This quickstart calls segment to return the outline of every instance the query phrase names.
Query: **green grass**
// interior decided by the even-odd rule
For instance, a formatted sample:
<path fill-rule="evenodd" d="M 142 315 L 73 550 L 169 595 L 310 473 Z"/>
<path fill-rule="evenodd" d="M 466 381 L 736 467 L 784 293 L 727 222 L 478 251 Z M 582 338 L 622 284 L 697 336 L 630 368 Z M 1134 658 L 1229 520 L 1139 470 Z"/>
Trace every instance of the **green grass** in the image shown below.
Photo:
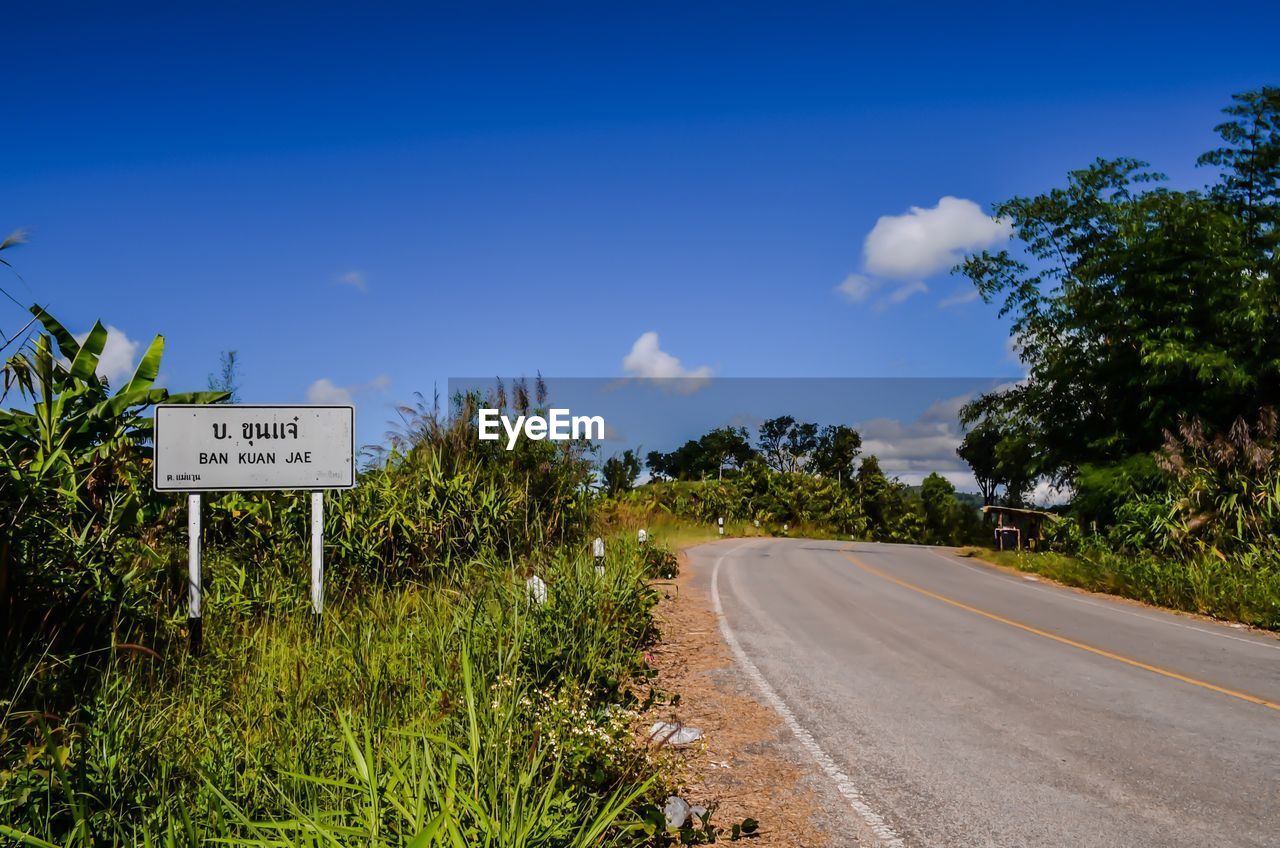
<path fill-rule="evenodd" d="M 1099 546 L 1090 546 L 1078 555 L 1044 552 L 998 552 L 983 548 L 966 548 L 961 553 L 1004 566 L 1035 573 L 1070 586 L 1117 595 L 1176 610 L 1202 614 L 1272 630 L 1280 629 L 1280 562 L 1273 552 L 1258 551 L 1227 558 L 1208 554 L 1181 560 L 1149 553 L 1129 554 L 1108 550 Z"/>
<path fill-rule="evenodd" d="M 64 665 L 34 668 L 23 691 L 10 693 L 0 750 L 7 756 L 0 777 L 0 834 L 32 844 L 78 845 L 191 844 L 228 837 L 250 844 L 402 845 L 629 845 L 645 838 L 639 800 L 654 793 L 654 769 L 630 736 L 628 683 L 643 676 L 642 646 L 654 636 L 649 611 L 658 594 L 649 585 L 633 544 L 612 539 L 607 575 L 599 579 L 587 559 L 553 556 L 537 568 L 551 588 L 545 607 L 529 602 L 522 572 L 475 563 L 460 582 L 370 587 L 334 598 L 317 633 L 297 579 L 284 571 L 264 580 L 276 602 L 237 593 L 235 568 L 211 561 L 204 655 L 195 660 L 178 651 L 168 659 L 132 649 L 116 650 L 68 716 L 23 714 L 44 680 L 67 672 Z"/>

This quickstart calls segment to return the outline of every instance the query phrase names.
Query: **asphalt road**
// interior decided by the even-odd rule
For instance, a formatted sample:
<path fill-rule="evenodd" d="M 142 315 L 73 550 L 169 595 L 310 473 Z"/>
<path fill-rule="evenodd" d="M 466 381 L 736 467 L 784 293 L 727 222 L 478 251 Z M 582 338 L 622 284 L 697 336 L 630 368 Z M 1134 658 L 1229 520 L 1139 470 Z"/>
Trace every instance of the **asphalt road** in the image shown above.
<path fill-rule="evenodd" d="M 699 578 L 721 607 L 721 624 L 743 668 L 782 712 L 805 753 L 820 764 L 860 822 L 862 843 L 916 846 L 1280 846 L 1280 639 L 1032 581 L 935 549 L 910 546 L 789 540 L 731 540 L 691 549 Z"/>

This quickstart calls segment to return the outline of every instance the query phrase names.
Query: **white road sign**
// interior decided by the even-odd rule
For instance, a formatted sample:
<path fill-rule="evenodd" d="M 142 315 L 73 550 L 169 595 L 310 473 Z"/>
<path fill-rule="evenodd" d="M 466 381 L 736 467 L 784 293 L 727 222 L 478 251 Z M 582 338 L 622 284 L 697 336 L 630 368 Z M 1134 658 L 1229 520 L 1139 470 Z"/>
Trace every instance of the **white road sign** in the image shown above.
<path fill-rule="evenodd" d="M 270 405 L 201 405 L 163 404 L 156 407 L 154 438 L 155 450 L 153 485 L 157 491 L 212 491 L 352 488 L 355 484 L 354 445 L 354 408 L 350 406 Z"/>

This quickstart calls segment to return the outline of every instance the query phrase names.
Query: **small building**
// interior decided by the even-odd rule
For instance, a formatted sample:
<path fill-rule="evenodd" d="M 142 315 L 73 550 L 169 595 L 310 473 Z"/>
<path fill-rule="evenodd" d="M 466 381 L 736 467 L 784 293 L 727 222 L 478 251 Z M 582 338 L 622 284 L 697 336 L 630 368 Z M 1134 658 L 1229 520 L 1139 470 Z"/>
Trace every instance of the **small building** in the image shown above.
<path fill-rule="evenodd" d="M 981 507 L 984 515 L 994 515 L 996 519 L 994 533 L 997 550 L 1020 550 L 1024 548 L 1034 551 L 1041 549 L 1042 529 L 1046 521 L 1058 520 L 1058 516 L 1052 513 L 1033 509 L 989 505 Z"/>

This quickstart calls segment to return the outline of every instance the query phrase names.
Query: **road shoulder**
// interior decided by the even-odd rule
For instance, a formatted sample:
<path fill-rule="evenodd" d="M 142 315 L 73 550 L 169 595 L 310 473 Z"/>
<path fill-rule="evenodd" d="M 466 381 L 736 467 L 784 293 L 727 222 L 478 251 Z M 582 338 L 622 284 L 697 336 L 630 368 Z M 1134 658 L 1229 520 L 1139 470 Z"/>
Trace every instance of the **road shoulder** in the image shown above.
<path fill-rule="evenodd" d="M 772 846 L 823 846 L 856 844 L 854 823 L 846 820 L 845 804 L 772 708 L 761 702 L 749 679 L 737 667 L 721 635 L 710 596 L 702 586 L 709 577 L 699 570 L 708 567 L 681 551 L 679 577 L 663 584 L 666 594 L 655 612 L 662 638 L 651 652 L 651 662 L 657 673 L 653 686 L 663 693 L 681 695 L 678 704 L 658 707 L 645 716 L 645 722 L 670 721 L 700 729 L 704 735 L 700 743 L 670 754 L 675 759 L 682 796 L 692 803 L 717 807 L 713 822 L 723 829 L 750 816 L 760 822 L 759 836 L 750 841 L 760 848 Z"/>

